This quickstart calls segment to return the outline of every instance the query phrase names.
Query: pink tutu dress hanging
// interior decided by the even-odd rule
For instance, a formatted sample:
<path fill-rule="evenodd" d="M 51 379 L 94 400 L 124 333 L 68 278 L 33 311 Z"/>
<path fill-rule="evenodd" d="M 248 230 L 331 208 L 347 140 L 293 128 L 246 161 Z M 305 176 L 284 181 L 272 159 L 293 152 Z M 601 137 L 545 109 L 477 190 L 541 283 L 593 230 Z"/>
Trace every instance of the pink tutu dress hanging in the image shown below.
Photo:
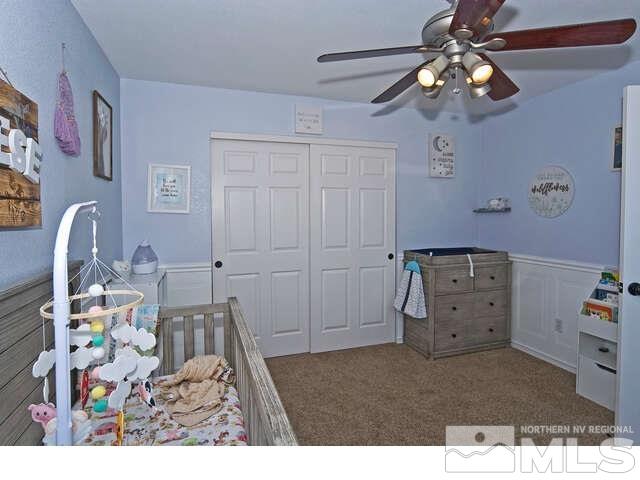
<path fill-rule="evenodd" d="M 73 97 L 70 83 L 64 69 L 59 75 L 58 82 L 58 98 L 54 118 L 54 133 L 60 149 L 65 153 L 72 156 L 76 156 L 80 155 L 81 145 L 78 131 L 78 127 L 75 119 L 74 110 Z"/>

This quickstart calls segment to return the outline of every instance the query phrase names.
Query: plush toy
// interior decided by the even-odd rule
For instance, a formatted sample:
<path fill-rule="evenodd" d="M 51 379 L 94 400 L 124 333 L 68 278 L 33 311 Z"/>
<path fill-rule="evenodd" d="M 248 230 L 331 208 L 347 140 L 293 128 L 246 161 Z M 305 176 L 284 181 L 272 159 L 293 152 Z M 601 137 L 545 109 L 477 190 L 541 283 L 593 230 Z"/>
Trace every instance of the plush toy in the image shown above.
<path fill-rule="evenodd" d="M 83 410 L 71 410 L 72 420 L 72 429 L 74 433 L 81 431 L 85 424 L 88 420 L 88 414 Z M 55 434 L 57 427 L 57 417 L 47 423 L 45 427 L 45 433 L 47 436 Z"/>
<path fill-rule="evenodd" d="M 153 396 L 153 391 L 151 382 L 148 380 L 143 381 L 138 384 L 138 393 L 141 399 L 154 411 L 156 410 L 156 405 L 155 400 Z"/>
<path fill-rule="evenodd" d="M 41 423 L 41 424 L 45 430 L 47 425 L 50 421 L 56 417 L 56 408 L 53 403 L 41 404 L 33 404 L 29 405 L 28 409 L 31 413 L 32 419 L 37 422 Z"/>

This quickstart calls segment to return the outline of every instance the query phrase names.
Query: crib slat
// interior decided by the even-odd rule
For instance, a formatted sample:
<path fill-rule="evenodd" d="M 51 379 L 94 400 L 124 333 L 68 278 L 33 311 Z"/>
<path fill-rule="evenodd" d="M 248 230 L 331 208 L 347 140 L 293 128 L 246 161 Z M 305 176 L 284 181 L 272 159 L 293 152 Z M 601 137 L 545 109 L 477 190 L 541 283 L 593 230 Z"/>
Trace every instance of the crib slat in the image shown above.
<path fill-rule="evenodd" d="M 214 314 L 205 314 L 204 319 L 204 346 L 206 355 L 210 355 L 214 354 Z"/>
<path fill-rule="evenodd" d="M 174 365 L 173 356 L 173 319 L 169 318 L 162 319 L 162 343 L 163 347 L 162 370 L 163 375 L 172 374 Z"/>
<path fill-rule="evenodd" d="M 194 357 L 194 319 L 192 315 L 184 316 L 184 360 L 186 361 Z"/>

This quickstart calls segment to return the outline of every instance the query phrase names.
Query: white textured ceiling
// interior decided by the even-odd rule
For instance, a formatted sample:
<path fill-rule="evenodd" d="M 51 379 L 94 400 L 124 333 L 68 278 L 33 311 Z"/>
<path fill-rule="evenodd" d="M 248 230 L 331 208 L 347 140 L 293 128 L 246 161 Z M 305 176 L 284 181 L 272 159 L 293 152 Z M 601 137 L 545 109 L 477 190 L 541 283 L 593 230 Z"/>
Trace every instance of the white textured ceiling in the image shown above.
<path fill-rule="evenodd" d="M 445 0 L 197 0 L 71 0 L 120 75 L 129 78 L 318 97 L 359 102 L 369 101 L 422 61 L 419 54 L 320 64 L 315 61 L 321 53 L 418 44 L 424 22 L 433 14 L 449 6 Z M 509 100 L 494 103 L 486 97 L 476 100 L 444 93 L 438 101 L 426 100 L 415 86 L 394 101 L 394 105 L 430 109 L 439 109 L 477 114 L 509 108 L 523 100 L 640 59 L 640 35 L 638 31 L 626 45 L 492 54 L 493 58 L 521 88 L 521 93 Z M 640 16 L 640 0 L 508 0 L 495 17 L 496 32 Z"/>

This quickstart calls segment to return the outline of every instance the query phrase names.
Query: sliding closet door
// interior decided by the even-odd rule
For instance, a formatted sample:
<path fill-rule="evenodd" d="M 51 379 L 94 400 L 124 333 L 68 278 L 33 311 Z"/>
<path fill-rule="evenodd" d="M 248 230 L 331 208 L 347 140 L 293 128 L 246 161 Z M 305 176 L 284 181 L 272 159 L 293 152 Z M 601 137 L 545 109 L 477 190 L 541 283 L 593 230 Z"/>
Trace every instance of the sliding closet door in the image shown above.
<path fill-rule="evenodd" d="M 228 296 L 237 296 L 264 357 L 309 352 L 309 252 L 308 185 L 309 145 L 299 144 L 222 140 L 213 140 L 211 144 L 212 152 L 213 212 L 213 286 L 215 302 L 225 302 Z"/>
<path fill-rule="evenodd" d="M 311 281 L 311 351 L 316 352 L 390 342 L 395 339 L 395 315 L 392 307 L 395 283 L 395 151 L 386 149 L 334 146 L 311 145 L 310 165 Z"/>

